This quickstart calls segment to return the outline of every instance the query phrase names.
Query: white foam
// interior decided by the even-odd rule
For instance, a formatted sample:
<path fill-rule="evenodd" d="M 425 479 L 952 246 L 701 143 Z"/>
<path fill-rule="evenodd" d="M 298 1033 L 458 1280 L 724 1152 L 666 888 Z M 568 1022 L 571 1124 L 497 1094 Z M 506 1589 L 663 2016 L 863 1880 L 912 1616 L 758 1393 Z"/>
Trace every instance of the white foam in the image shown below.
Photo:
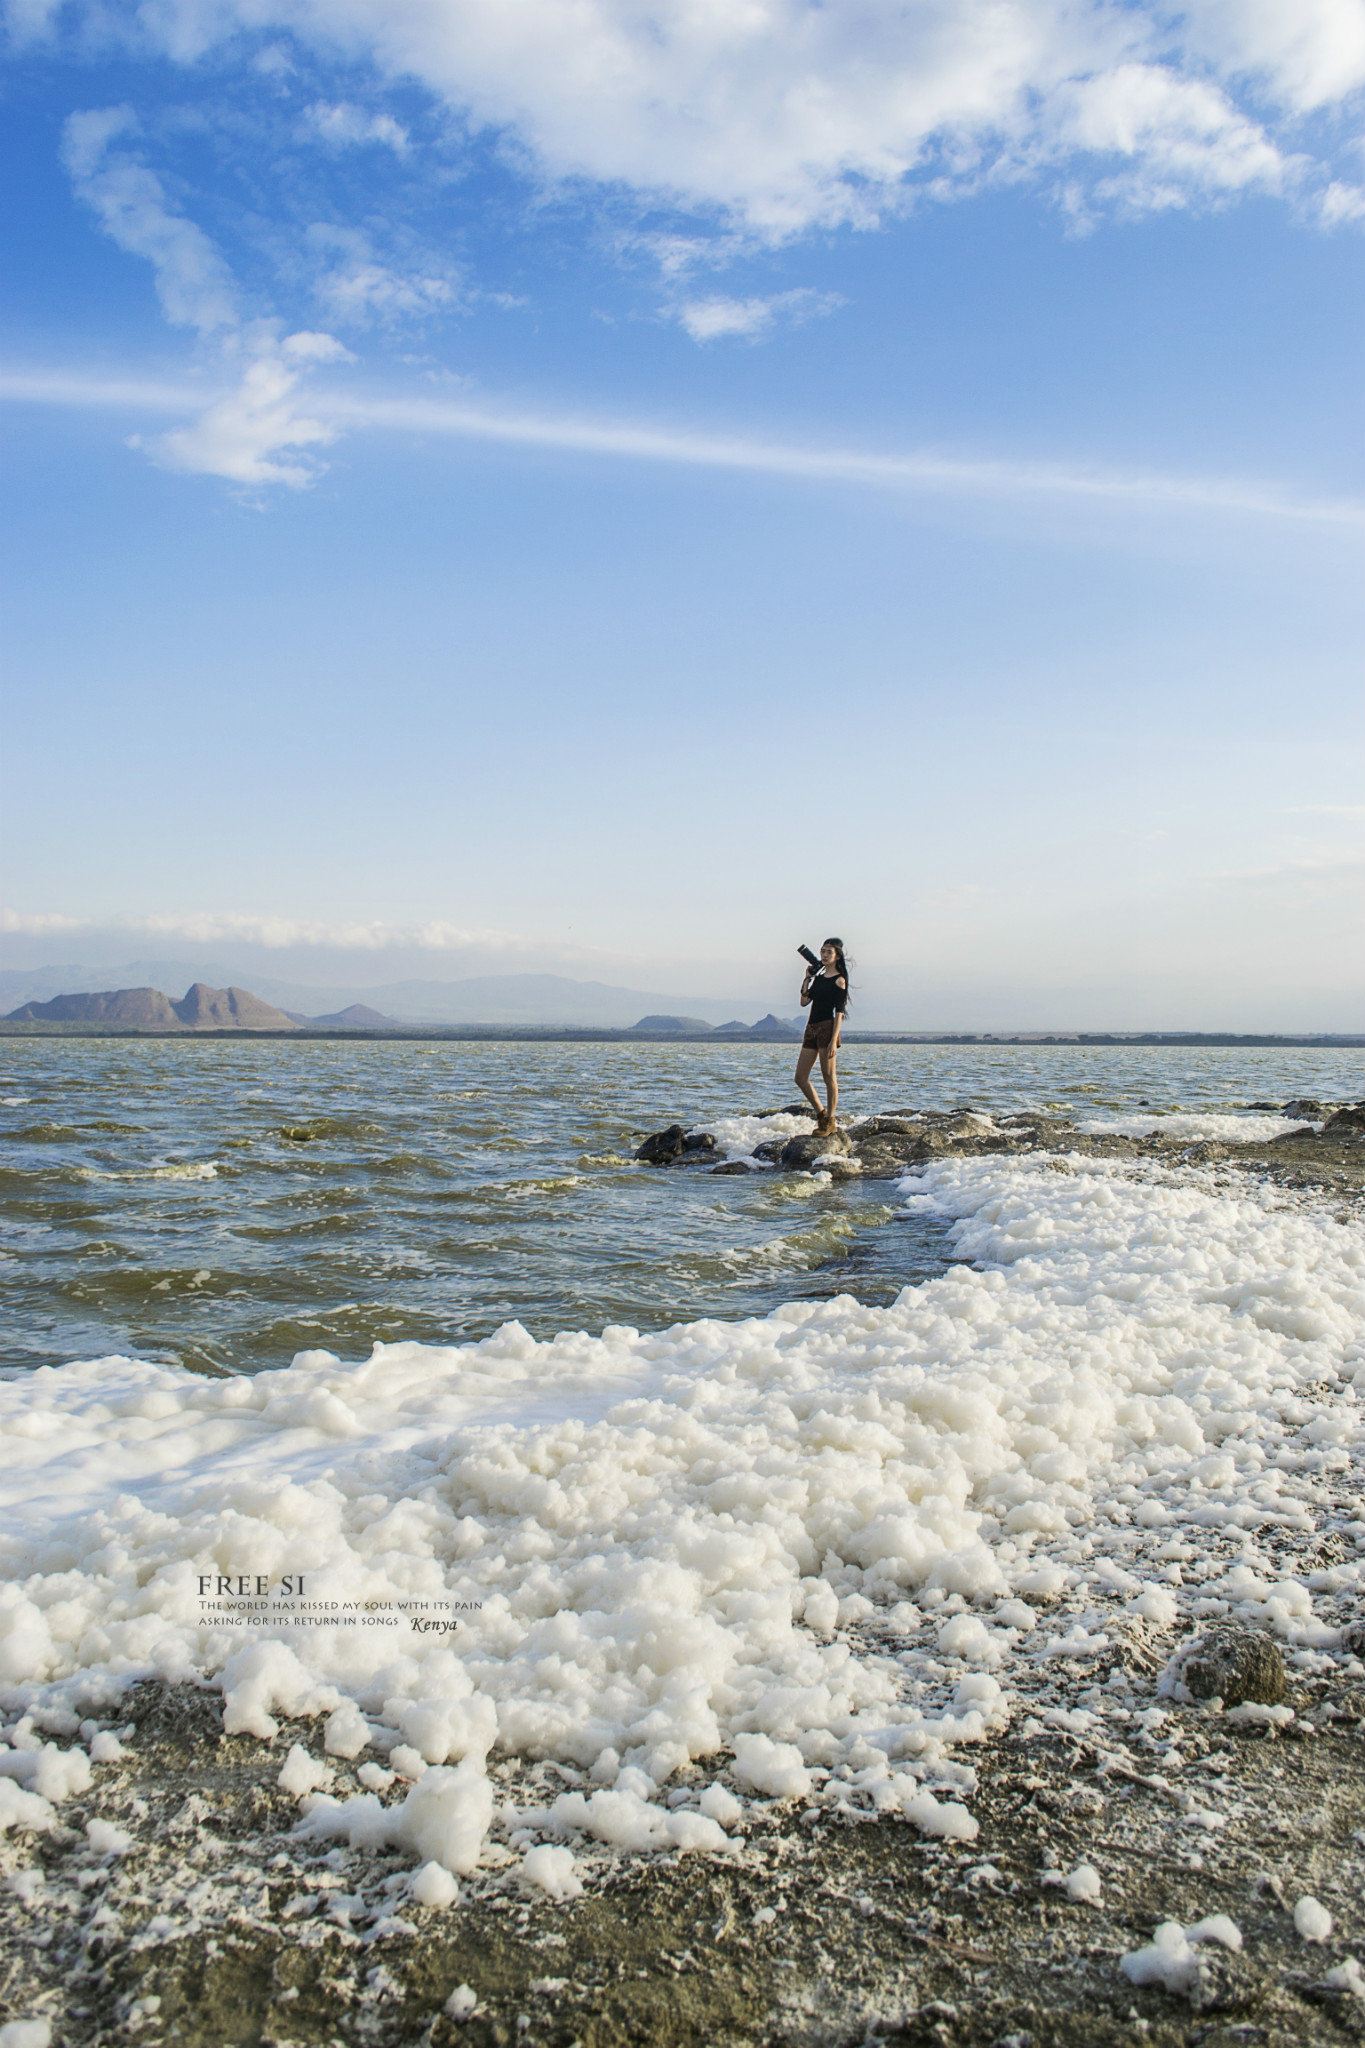
<path fill-rule="evenodd" d="M 1096 1118 L 1077 1124 L 1077 1129 L 1086 1134 L 1117 1134 L 1135 1136 L 1156 1136 L 1187 1143 L 1203 1140 L 1263 1143 L 1305 1127 L 1305 1119 L 1286 1119 L 1278 1114 L 1193 1112 L 1151 1112 L 1111 1118 Z"/>
<path fill-rule="evenodd" d="M 8 1702 L 86 1710 L 140 1676 L 217 1677 L 231 1728 L 271 1735 L 282 1717 L 326 1717 L 333 1755 L 357 1754 L 368 1716 L 402 1739 L 387 1761 L 413 1781 L 399 1803 L 309 1795 L 313 1833 L 398 1845 L 454 1871 L 473 1867 L 493 1812 L 483 1758 L 491 1746 L 596 1770 L 618 1798 L 565 1794 L 545 1829 L 677 1848 L 725 1840 L 715 1812 L 665 1816 L 656 1791 L 687 1760 L 733 1751 L 737 1781 L 763 1797 L 882 1803 L 967 1840 L 971 1813 L 932 1790 L 965 1785 L 951 1754 L 1008 1722 L 1010 1663 L 1024 1655 L 1065 1667 L 1104 1648 L 1126 1605 L 1160 1627 L 1196 1595 L 1253 1616 L 1298 1653 L 1331 1651 L 1337 1627 L 1315 1611 L 1357 1568 L 1283 1579 L 1242 1566 L 1190 1592 L 1156 1583 L 1153 1563 L 1102 1575 L 1045 1632 L 1017 1633 L 1079 1582 L 1073 1532 L 1111 1504 L 1138 1544 L 1160 1545 L 1181 1525 L 1310 1527 L 1313 1486 L 1365 1447 L 1351 1375 L 1364 1370 L 1365 1249 L 1353 1229 L 1274 1193 L 1113 1162 L 991 1158 L 937 1164 L 902 1184 L 908 1208 L 946 1212 L 965 1264 L 877 1309 L 848 1298 L 789 1304 L 766 1318 L 534 1339 L 516 1323 L 467 1347 L 380 1346 L 359 1365 L 310 1351 L 282 1371 L 212 1382 L 173 1367 L 112 1357 L 0 1383 L 7 1452 L 0 1496 L 0 1685 Z M 967 1603 L 938 1636 L 959 1691 L 945 1709 L 857 1628 L 880 1612 L 915 1617 L 909 1593 Z M 313 1609 L 263 1619 L 200 1607 L 200 1575 L 271 1579 L 302 1572 Z M 458 1612 L 453 1645 L 422 1618 Z"/>
<path fill-rule="evenodd" d="M 1312 1943 L 1325 1943 L 1330 1937 L 1334 1927 L 1333 1915 L 1313 1897 L 1307 1895 L 1296 1902 L 1293 1917 L 1296 1931 L 1303 1940 Z"/>
<path fill-rule="evenodd" d="M 1234 1951 L 1242 1949 L 1242 1937 L 1239 1928 L 1226 1915 L 1214 1915 L 1186 1929 L 1174 1921 L 1165 1922 L 1156 1927 L 1152 1944 L 1121 1957 L 1120 1968 L 1136 1988 L 1156 1983 L 1171 1993 L 1187 1996 L 1194 1990 L 1199 1974 L 1199 1944 L 1212 1939 Z"/>
<path fill-rule="evenodd" d="M 687 1135 L 710 1134 L 726 1159 L 752 1159 L 756 1146 L 773 1141 L 784 1141 L 793 1136 L 811 1134 L 815 1128 L 815 1116 L 783 1114 L 765 1117 L 751 1116 L 726 1116 L 699 1124 Z"/>

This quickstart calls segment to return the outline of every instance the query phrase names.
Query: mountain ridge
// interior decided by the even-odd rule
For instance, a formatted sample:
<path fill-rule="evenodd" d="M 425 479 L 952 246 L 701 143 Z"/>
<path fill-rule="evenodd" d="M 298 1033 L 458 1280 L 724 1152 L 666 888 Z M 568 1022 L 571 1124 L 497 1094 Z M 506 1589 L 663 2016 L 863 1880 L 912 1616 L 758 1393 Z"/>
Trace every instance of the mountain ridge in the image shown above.
<path fill-rule="evenodd" d="M 415 979 L 367 987 L 349 983 L 312 986 L 204 961 L 137 960 L 98 968 L 65 963 L 49 968 L 0 970 L 0 1012 L 65 996 L 150 986 L 162 988 L 198 982 L 217 987 L 249 985 L 257 996 L 290 1016 L 326 1021 L 359 1004 L 401 1024 L 465 1023 L 631 1027 L 642 1014 L 692 1015 L 711 1025 L 733 1022 L 747 1010 L 756 1019 L 763 1005 L 731 996 L 716 998 L 667 994 L 555 975 L 507 975 L 470 977 L 449 982 Z"/>

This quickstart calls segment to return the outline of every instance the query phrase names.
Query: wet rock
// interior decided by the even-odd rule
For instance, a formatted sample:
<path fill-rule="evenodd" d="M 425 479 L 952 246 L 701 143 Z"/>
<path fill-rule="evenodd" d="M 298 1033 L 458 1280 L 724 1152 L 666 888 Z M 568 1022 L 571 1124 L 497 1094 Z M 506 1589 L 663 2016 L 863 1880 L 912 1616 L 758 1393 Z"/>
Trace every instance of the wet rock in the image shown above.
<path fill-rule="evenodd" d="M 787 1141 L 780 1154 L 780 1162 L 784 1167 L 809 1170 L 817 1158 L 827 1155 L 851 1153 L 853 1149 L 852 1139 L 843 1131 L 836 1129 L 823 1134 L 815 1133 L 795 1136 Z"/>
<path fill-rule="evenodd" d="M 1283 1702 L 1286 1686 L 1283 1660 L 1279 1645 L 1265 1632 L 1237 1626 L 1224 1626 L 1213 1629 L 1178 1654 L 1176 1675 L 1194 1700 L 1221 1698 L 1226 1709 L 1250 1702 L 1274 1705 Z"/>
<path fill-rule="evenodd" d="M 1365 1103 L 1356 1103 L 1337 1110 L 1324 1124 L 1324 1135 L 1331 1134 L 1340 1136 L 1353 1135 L 1365 1132 Z"/>
<path fill-rule="evenodd" d="M 1357 1620 L 1342 1629 L 1340 1637 L 1340 1647 L 1359 1659 L 1365 1660 L 1365 1620 Z"/>
<path fill-rule="evenodd" d="M 713 1175 L 728 1175 L 735 1176 L 748 1174 L 754 1170 L 745 1159 L 728 1160 L 714 1166 L 710 1170 Z"/>
<path fill-rule="evenodd" d="M 682 1155 L 686 1147 L 686 1134 L 683 1126 L 675 1124 L 647 1137 L 634 1155 L 636 1159 L 657 1166 L 664 1166 Z"/>
<path fill-rule="evenodd" d="M 755 1147 L 751 1156 L 756 1159 L 769 1163 L 775 1163 L 779 1160 L 783 1150 L 785 1141 L 779 1139 L 765 1142 Z"/>
<path fill-rule="evenodd" d="M 1311 1098 L 1295 1098 L 1280 1107 L 1279 1113 L 1286 1118 L 1319 1120 L 1323 1113 L 1323 1105 L 1318 1100 Z M 1252 1107 L 1273 1107 L 1273 1105 L 1252 1105 Z"/>
<path fill-rule="evenodd" d="M 949 1153 L 953 1149 L 951 1141 L 938 1132 L 922 1131 L 916 1135 L 899 1136 L 891 1135 L 855 1139 L 854 1150 L 864 1173 L 879 1177 L 891 1177 L 901 1175 L 909 1165 Z"/>
<path fill-rule="evenodd" d="M 714 1151 L 716 1147 L 716 1141 L 712 1134 L 703 1132 L 687 1136 L 684 1142 L 684 1150 L 689 1154 Z"/>

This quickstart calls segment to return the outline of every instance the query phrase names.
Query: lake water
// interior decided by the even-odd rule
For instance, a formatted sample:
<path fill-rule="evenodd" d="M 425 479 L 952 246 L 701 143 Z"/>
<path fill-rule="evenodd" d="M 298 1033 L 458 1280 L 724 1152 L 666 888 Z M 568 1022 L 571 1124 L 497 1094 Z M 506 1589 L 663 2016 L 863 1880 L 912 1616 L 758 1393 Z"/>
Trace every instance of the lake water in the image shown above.
<path fill-rule="evenodd" d="M 460 1342 L 517 1318 L 537 1337 L 619 1323 L 652 1329 L 707 1316 L 762 1315 L 786 1299 L 847 1293 L 884 1304 L 905 1285 L 942 1272 L 953 1255 L 942 1221 L 900 1214 L 895 1183 L 830 1184 L 790 1175 L 729 1176 L 636 1167 L 630 1155 L 648 1130 L 790 1103 L 793 1049 L 780 1045 L 602 1045 L 369 1042 L 9 1040 L 0 1049 L 0 1242 L 7 1302 L 0 1362 L 12 1369 L 122 1353 L 213 1371 L 258 1371 L 312 1347 L 363 1358 L 375 1341 Z M 1300 1095 L 1353 1100 L 1360 1092 L 1360 1054 L 1352 1050 L 851 1045 L 841 1058 L 841 1116 L 893 1108 L 1054 1109 L 1082 1120 L 1177 1112 L 1222 1115 Z"/>

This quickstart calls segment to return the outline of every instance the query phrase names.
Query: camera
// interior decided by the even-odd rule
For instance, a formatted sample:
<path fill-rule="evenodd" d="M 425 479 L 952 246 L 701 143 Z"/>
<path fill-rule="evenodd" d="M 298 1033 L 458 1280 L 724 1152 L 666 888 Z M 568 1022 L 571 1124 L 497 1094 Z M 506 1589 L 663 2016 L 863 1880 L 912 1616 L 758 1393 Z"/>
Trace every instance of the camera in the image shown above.
<path fill-rule="evenodd" d="M 802 943 L 797 949 L 798 953 L 809 965 L 812 970 L 819 971 L 822 964 L 820 958 Z"/>

